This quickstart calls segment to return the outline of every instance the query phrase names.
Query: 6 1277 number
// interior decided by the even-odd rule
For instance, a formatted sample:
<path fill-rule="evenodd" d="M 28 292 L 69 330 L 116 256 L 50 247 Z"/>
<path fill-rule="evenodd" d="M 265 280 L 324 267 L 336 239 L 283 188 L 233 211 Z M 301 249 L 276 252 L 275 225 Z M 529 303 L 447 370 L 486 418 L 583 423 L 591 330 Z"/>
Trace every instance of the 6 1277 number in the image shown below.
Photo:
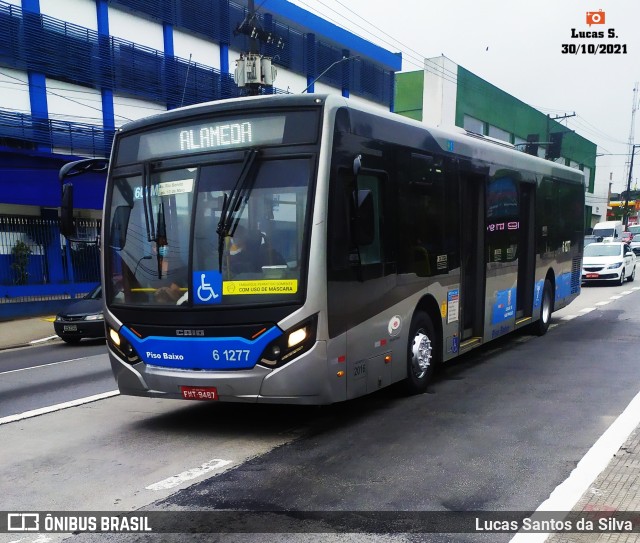
<path fill-rule="evenodd" d="M 248 362 L 249 360 L 250 350 L 246 349 L 227 349 L 220 351 L 216 349 L 212 351 L 213 360 L 218 361 L 222 360 L 228 362 Z"/>

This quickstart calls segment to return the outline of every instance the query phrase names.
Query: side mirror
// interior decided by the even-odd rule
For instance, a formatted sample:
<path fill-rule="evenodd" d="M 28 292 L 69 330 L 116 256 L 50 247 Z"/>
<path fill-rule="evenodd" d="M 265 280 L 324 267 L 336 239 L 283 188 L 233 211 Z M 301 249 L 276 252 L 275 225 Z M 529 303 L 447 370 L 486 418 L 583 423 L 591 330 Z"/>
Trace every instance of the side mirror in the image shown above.
<path fill-rule="evenodd" d="M 354 177 L 358 175 L 361 169 L 361 155 L 356 156 L 356 157 L 353 162 L 353 171 Z"/>
<path fill-rule="evenodd" d="M 62 192 L 62 196 L 60 216 L 60 226 L 62 235 L 68 238 L 74 236 L 75 232 L 75 227 L 73 221 L 73 186 L 70 182 L 63 185 Z"/>
<path fill-rule="evenodd" d="M 68 163 L 62 166 L 59 172 L 59 179 L 61 183 L 68 177 L 77 176 L 89 172 L 106 172 L 109 164 L 109 159 L 99 159 L 94 158 L 90 159 L 84 159 Z"/>

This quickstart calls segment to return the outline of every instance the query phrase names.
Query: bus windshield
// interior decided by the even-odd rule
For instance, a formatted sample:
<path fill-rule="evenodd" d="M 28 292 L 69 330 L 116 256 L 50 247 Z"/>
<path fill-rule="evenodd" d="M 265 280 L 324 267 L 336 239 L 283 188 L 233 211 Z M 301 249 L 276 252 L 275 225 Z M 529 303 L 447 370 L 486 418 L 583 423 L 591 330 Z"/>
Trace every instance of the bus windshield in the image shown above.
<path fill-rule="evenodd" d="M 305 224 L 310 190 L 311 158 L 255 158 L 249 178 L 231 210 L 229 204 L 237 194 L 238 181 L 243 178 L 246 161 L 224 162 L 171 170 L 151 171 L 146 182 L 140 174 L 114 178 L 105 260 L 105 269 L 111 280 L 109 303 L 149 306 L 176 305 L 183 307 L 299 301 L 304 262 Z M 221 228 L 226 216 L 227 228 Z"/>

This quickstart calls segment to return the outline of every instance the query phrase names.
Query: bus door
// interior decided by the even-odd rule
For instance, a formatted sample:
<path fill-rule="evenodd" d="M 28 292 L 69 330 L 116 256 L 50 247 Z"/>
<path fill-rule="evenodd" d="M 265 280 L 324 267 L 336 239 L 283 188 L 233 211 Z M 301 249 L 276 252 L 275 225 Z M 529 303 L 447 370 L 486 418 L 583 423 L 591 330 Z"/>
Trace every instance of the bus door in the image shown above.
<path fill-rule="evenodd" d="M 521 183 L 519 199 L 519 232 L 518 257 L 517 297 L 516 318 L 516 324 L 523 324 L 532 317 L 535 271 L 535 241 L 534 237 L 535 217 L 535 184 Z"/>
<path fill-rule="evenodd" d="M 484 227 L 485 176 L 461 172 L 460 200 L 461 204 L 460 214 L 461 218 L 461 294 L 460 298 L 461 338 L 461 351 L 467 345 L 471 345 L 481 341 L 483 326 L 483 319 L 485 284 L 485 273 L 483 249 L 484 245 Z"/>
<path fill-rule="evenodd" d="M 375 317 L 384 310 L 386 294 L 392 291 L 396 284 L 396 266 L 393 254 L 393 245 L 387 242 L 391 226 L 388 214 L 390 206 L 388 191 L 390 187 L 386 171 L 362 168 L 357 175 L 357 180 L 350 195 L 351 201 L 351 212 L 349 260 L 354 281 L 348 282 L 348 291 L 343 291 L 341 299 L 331 301 L 339 305 L 339 311 L 347 314 L 347 399 L 375 391 L 392 383 L 391 346 L 388 340 L 388 320 Z"/>
<path fill-rule="evenodd" d="M 514 330 L 515 326 L 519 272 L 519 247 L 522 241 L 520 228 L 521 216 L 519 211 L 521 202 L 519 188 L 523 185 L 517 172 L 506 170 L 497 170 L 487 182 L 485 204 L 486 202 L 485 251 L 486 273 L 485 310 L 485 342 Z"/>

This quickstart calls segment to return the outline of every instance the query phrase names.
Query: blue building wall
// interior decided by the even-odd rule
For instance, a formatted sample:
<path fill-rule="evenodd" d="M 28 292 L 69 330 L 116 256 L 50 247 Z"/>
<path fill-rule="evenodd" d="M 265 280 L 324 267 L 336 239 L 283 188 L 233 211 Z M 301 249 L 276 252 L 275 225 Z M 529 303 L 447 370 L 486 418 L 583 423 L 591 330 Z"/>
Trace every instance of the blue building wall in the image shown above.
<path fill-rule="evenodd" d="M 95 0 L 97 31 L 41 14 L 39 0 L 23 0 L 19 7 L 0 0 L 0 66 L 27 73 L 31 113 L 18 112 L 0 99 L 0 204 L 56 208 L 60 205 L 59 168 L 66 162 L 87 156 L 105 157 L 109 155 L 115 129 L 114 96 L 125 96 L 158 103 L 168 108 L 238 96 L 240 92 L 229 72 L 229 49 L 249 51 L 249 36 L 234 31 L 247 16 L 247 5 L 226 0 Z M 301 75 L 311 84 L 321 73 L 323 82 L 333 86 L 345 96 L 358 96 L 393 109 L 394 72 L 401 69 L 401 57 L 372 44 L 284 0 L 270 0 L 260 7 L 255 24 L 284 39 L 285 47 L 281 49 L 274 44 L 260 43 L 260 53 L 272 57 L 276 66 Z M 0 296 L 4 301 L 16 299 L 38 299 L 44 303 L 48 296 L 73 296 L 87 291 L 97 277 L 94 263 L 72 262 L 70 249 L 61 249 L 58 225 L 50 225 L 41 243 L 41 252 L 30 257 L 26 284 L 15 285 L 12 271 L 13 257 L 6 253 L 0 255 Z M 51 117 L 49 113 L 47 78 L 99 90 L 102 119 L 101 126 Z M 162 23 L 164 51 L 158 50 L 112 36 L 108 12 L 111 6 Z M 217 44 L 220 50 L 220 69 L 175 56 L 173 39 L 176 31 L 186 32 Z M 75 185 L 75 200 L 77 208 L 101 210 L 105 177 L 96 173 Z M 0 318 L 19 316 L 19 305 L 31 314 L 33 304 L 0 303 Z M 351 56 L 359 56 L 359 62 L 347 62 L 327 71 L 336 62 Z M 68 149 L 68 154 L 53 153 L 53 149 Z M 287 92 L 275 87 L 273 93 Z"/>

